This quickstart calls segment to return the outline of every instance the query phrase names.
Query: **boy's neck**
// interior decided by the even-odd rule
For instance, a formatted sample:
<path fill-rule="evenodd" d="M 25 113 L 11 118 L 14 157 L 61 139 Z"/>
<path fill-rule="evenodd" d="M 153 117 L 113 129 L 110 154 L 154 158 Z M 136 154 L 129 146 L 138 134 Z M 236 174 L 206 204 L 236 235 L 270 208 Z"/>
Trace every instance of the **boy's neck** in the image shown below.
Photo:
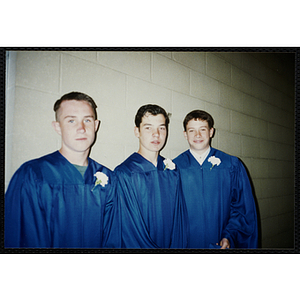
<path fill-rule="evenodd" d="M 142 156 L 147 160 L 152 163 L 156 168 L 157 165 L 157 160 L 159 153 L 157 152 L 150 152 L 142 151 L 140 148 L 138 152 L 141 156 Z"/>
<path fill-rule="evenodd" d="M 88 152 L 83 152 L 75 153 L 66 151 L 62 148 L 58 151 L 72 164 L 74 164 L 80 166 L 88 166 Z"/>
<path fill-rule="evenodd" d="M 190 151 L 191 151 L 196 154 L 201 156 L 202 155 L 208 151 L 208 149 L 209 151 L 211 147 L 209 145 L 207 148 L 203 150 L 199 150 L 193 149 L 190 147 Z"/>

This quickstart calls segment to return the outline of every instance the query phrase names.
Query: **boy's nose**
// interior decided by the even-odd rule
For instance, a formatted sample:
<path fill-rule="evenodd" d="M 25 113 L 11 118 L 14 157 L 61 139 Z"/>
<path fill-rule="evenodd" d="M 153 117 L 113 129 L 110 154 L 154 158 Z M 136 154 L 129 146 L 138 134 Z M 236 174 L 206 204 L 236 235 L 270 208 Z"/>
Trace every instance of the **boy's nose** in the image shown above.
<path fill-rule="evenodd" d="M 153 135 L 158 136 L 159 136 L 160 132 L 159 134 L 159 129 L 154 129 L 153 134 Z"/>
<path fill-rule="evenodd" d="M 85 132 L 85 127 L 84 122 L 80 122 L 77 130 L 83 132 Z"/>

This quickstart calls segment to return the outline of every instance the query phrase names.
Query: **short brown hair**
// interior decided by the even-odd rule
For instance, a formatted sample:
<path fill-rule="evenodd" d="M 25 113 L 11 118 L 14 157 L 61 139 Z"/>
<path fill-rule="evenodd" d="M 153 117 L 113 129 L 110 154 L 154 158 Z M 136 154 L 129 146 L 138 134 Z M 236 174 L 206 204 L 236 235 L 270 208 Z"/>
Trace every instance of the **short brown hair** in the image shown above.
<path fill-rule="evenodd" d="M 192 120 L 198 120 L 207 121 L 210 130 L 212 127 L 213 129 L 214 123 L 213 117 L 210 114 L 205 111 L 201 110 L 194 110 L 187 114 L 183 122 L 184 131 L 186 131 L 186 127 L 189 121 Z"/>
<path fill-rule="evenodd" d="M 136 114 L 135 119 L 135 126 L 139 128 L 142 121 L 142 118 L 148 113 L 155 116 L 159 114 L 162 114 L 165 118 L 165 124 L 166 128 L 168 128 L 169 120 L 168 114 L 166 112 L 163 108 L 157 105 L 153 104 L 147 104 L 145 105 L 140 107 Z"/>
<path fill-rule="evenodd" d="M 86 94 L 79 92 L 71 92 L 64 95 L 59 99 L 55 102 L 53 109 L 55 112 L 55 117 L 57 122 L 58 118 L 58 111 L 62 102 L 65 101 L 71 100 L 84 101 L 88 102 L 92 108 L 94 113 L 95 121 L 97 118 L 97 114 L 96 110 L 97 106 L 93 99 L 89 96 Z"/>

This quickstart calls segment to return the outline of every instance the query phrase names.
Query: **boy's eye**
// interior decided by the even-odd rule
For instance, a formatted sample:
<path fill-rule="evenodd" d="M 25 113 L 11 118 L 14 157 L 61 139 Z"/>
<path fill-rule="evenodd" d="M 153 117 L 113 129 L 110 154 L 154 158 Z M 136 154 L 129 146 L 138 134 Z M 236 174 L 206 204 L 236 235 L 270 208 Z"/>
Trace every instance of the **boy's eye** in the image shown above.
<path fill-rule="evenodd" d="M 72 119 L 71 119 L 67 122 L 70 123 L 74 123 L 76 121 Z"/>

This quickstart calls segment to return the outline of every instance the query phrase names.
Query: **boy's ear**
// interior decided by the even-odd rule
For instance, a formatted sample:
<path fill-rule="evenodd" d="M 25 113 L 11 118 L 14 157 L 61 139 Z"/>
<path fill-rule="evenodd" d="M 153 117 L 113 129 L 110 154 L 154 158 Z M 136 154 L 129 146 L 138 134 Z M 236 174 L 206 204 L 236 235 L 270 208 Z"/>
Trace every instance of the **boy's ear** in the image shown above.
<path fill-rule="evenodd" d="M 214 128 L 211 128 L 210 131 L 210 138 L 212 138 L 214 134 Z"/>
<path fill-rule="evenodd" d="M 187 135 L 186 131 L 183 131 L 183 134 L 186 139 L 187 139 Z"/>
<path fill-rule="evenodd" d="M 52 124 L 53 127 L 56 132 L 60 135 L 61 135 L 61 130 L 59 122 L 55 121 L 53 121 Z"/>
<path fill-rule="evenodd" d="M 135 126 L 134 129 L 134 134 L 138 139 L 139 137 L 139 133 L 140 135 L 139 128 Z"/>
<path fill-rule="evenodd" d="M 95 120 L 95 133 L 100 127 L 100 125 L 101 121 L 99 120 Z"/>

